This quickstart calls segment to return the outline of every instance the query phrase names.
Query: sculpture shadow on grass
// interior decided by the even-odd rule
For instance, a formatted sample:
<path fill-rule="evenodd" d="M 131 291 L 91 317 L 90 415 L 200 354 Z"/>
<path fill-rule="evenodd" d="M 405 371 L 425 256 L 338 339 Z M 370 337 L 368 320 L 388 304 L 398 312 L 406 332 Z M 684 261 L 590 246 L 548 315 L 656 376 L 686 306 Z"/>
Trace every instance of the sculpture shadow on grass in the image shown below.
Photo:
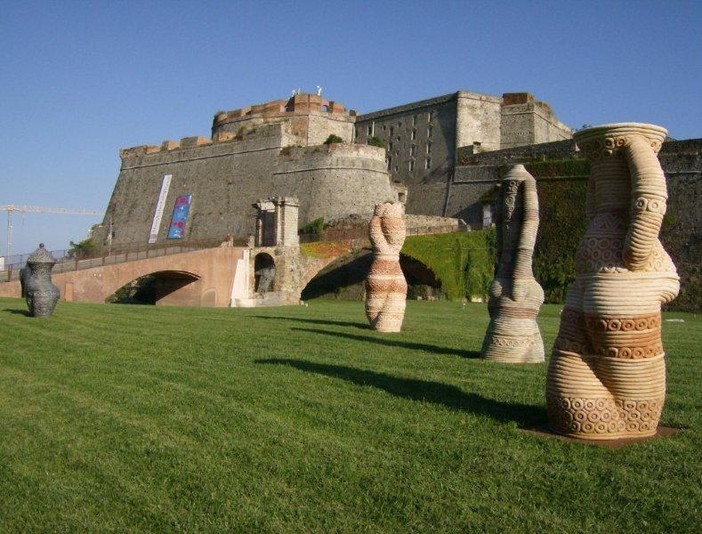
<path fill-rule="evenodd" d="M 29 311 L 20 309 L 6 309 L 4 313 L 8 313 L 18 315 L 23 315 L 29 317 L 32 315 Z"/>
<path fill-rule="evenodd" d="M 474 393 L 467 393 L 454 386 L 431 381 L 403 378 L 387 374 L 344 366 L 318 363 L 295 359 L 273 358 L 257 360 L 256 363 L 262 364 L 288 366 L 303 371 L 342 379 L 357 385 L 374 387 L 383 390 L 392 395 L 414 401 L 428 402 L 481 416 L 485 416 L 502 423 L 515 422 L 519 428 L 533 427 L 544 422 L 546 418 L 545 407 L 497 401 Z"/>
<path fill-rule="evenodd" d="M 414 350 L 420 350 L 436 354 L 440 354 L 458 356 L 465 358 L 480 358 L 480 353 L 476 351 L 470 351 L 414 342 L 403 341 L 392 338 L 393 334 L 387 335 L 380 337 L 364 336 L 348 333 L 315 329 L 297 328 L 292 328 L 292 330 L 325 335 L 325 336 L 340 337 L 356 341 L 371 343 Z"/>
<path fill-rule="evenodd" d="M 338 321 L 319 319 L 309 319 L 289 317 L 269 316 L 262 316 L 253 316 L 253 318 L 260 319 L 270 319 L 286 321 L 292 321 L 308 323 L 322 325 L 350 327 L 367 330 L 370 330 L 370 326 L 366 323 L 362 322 Z"/>

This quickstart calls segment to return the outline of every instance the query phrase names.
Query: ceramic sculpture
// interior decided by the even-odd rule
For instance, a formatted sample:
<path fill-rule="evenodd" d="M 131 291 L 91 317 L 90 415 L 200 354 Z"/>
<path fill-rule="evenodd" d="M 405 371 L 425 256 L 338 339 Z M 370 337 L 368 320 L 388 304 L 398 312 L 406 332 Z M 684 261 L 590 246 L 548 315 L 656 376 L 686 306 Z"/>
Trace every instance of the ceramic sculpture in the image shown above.
<path fill-rule="evenodd" d="M 539 221 L 538 200 L 535 180 L 522 165 L 517 165 L 510 170 L 503 180 L 496 213 L 497 249 L 494 280 L 490 288 L 488 307 L 491 319 L 482 347 L 481 357 L 489 360 L 513 363 L 544 362 L 543 343 L 536 319 L 545 294 L 532 274 L 532 258 Z"/>
<path fill-rule="evenodd" d="M 30 315 L 34 317 L 50 316 L 53 312 L 59 298 L 59 289 L 51 282 L 51 271 L 56 261 L 49 252 L 45 249 L 43 244 L 40 244 L 38 249 L 36 250 L 28 257 L 23 277 L 23 283 L 26 300 Z"/>
<path fill-rule="evenodd" d="M 667 132 L 663 128 L 648 124 L 622 123 L 589 128 L 576 133 L 575 140 L 590 162 L 591 170 L 588 186 L 587 206 L 588 226 L 576 255 L 576 279 L 568 292 L 547 375 L 547 409 L 551 428 L 558 433 L 585 439 L 612 439 L 653 436 L 656 432 L 664 402 L 666 388 L 664 354 L 661 339 L 661 305 L 671 301 L 679 291 L 679 281 L 674 264 L 657 239 L 666 209 L 666 181 L 657 156 Z"/>
<path fill-rule="evenodd" d="M 406 303 L 407 284 L 399 262 L 399 254 L 405 239 L 406 231 L 402 203 L 389 203 L 376 204 L 369 226 L 369 235 L 373 249 L 373 259 L 366 282 L 366 314 L 372 328 L 382 332 L 400 332 L 403 321 Z"/>

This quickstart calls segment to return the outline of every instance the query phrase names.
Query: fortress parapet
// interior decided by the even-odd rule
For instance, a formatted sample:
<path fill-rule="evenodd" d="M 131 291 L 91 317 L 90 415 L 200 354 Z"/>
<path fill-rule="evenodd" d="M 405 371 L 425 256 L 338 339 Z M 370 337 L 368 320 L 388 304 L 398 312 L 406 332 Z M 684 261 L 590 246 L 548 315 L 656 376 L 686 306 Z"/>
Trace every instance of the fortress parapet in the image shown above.
<path fill-rule="evenodd" d="M 228 112 L 219 112 L 214 116 L 212 130 L 212 139 L 221 142 L 246 135 L 246 132 L 267 124 L 284 123 L 288 131 L 295 138 L 291 144 L 303 146 L 322 144 L 330 134 L 338 135 L 346 142 L 351 142 L 356 113 L 352 111 L 347 111 L 342 104 L 324 99 L 318 95 L 303 93 L 292 96 L 289 100 L 278 100 L 258 105 L 249 106 Z"/>

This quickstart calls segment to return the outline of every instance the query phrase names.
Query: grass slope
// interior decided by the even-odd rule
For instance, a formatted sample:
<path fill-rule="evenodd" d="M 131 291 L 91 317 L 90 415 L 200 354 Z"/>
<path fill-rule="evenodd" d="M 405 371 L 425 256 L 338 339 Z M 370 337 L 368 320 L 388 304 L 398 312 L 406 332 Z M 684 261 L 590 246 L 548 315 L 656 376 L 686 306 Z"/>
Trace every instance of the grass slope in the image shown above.
<path fill-rule="evenodd" d="M 496 531 L 631 532 L 694 531 L 699 527 L 702 498 L 701 437 L 702 320 L 689 314 L 667 314 L 686 322 L 664 322 L 670 388 L 662 422 L 685 428 L 673 437 L 633 445 L 616 451 L 530 435 L 518 429 L 544 423 L 544 365 L 512 366 L 485 362 L 476 358 L 488 320 L 484 306 L 462 306 L 448 302 L 409 302 L 402 334 L 380 334 L 367 329 L 362 302 L 315 301 L 310 306 L 260 309 L 187 309 L 59 303 L 53 318 L 26 318 L 22 300 L 0 298 L 0 530 L 108 531 L 112 530 L 365 531 Z M 545 306 L 539 320 L 548 347 L 558 327 L 558 306 Z"/>

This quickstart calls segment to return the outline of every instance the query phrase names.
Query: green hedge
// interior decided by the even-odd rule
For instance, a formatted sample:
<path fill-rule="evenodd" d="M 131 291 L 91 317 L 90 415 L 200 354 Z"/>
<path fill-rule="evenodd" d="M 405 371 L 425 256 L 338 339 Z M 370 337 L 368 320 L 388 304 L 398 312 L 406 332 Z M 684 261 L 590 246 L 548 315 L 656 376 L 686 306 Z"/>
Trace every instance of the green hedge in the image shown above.
<path fill-rule="evenodd" d="M 534 275 L 544 289 L 546 302 L 553 303 L 564 303 L 566 291 L 575 278 L 575 256 L 579 242 L 586 230 L 586 195 L 589 164 L 584 160 L 558 160 L 535 162 L 526 166 L 529 171 L 537 180 L 540 221 L 536 242 L 533 261 L 533 269 Z"/>
<path fill-rule="evenodd" d="M 443 294 L 450 300 L 461 300 L 465 297 L 478 296 L 485 297 L 492 280 L 495 248 L 495 233 L 493 228 L 473 232 L 444 234 L 425 236 L 412 236 L 407 238 L 401 253 L 423 263 L 432 270 L 437 278 L 441 281 Z"/>

